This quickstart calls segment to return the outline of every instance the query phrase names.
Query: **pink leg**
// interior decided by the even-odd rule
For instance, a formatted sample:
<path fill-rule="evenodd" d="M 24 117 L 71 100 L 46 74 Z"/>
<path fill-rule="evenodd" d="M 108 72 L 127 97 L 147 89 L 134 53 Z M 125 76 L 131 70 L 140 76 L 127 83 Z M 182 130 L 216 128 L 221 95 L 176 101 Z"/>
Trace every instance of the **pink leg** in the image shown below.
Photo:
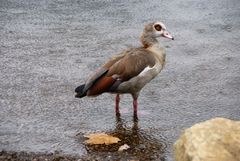
<path fill-rule="evenodd" d="M 138 104 L 137 99 L 134 99 L 133 101 L 134 115 L 137 116 L 137 112 Z"/>
<path fill-rule="evenodd" d="M 118 93 L 115 98 L 115 109 L 116 115 L 119 114 L 120 114 L 119 107 L 120 97 Z"/>

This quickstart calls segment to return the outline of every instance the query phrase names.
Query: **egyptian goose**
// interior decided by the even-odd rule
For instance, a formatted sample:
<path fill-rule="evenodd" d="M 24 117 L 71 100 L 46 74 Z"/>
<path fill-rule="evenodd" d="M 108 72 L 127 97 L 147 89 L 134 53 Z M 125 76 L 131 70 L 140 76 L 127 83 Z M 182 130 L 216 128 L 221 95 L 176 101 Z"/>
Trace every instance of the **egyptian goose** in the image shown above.
<path fill-rule="evenodd" d="M 124 51 L 118 55 L 113 57 L 105 64 L 102 67 L 98 68 L 96 72 L 89 77 L 86 82 L 75 89 L 76 95 L 75 97 L 80 98 L 87 96 L 96 96 L 106 92 L 116 94 L 115 103 L 115 108 L 116 114 L 120 114 L 119 111 L 119 106 L 120 98 L 119 94 L 123 94 L 127 93 L 131 94 L 133 98 L 133 102 L 134 116 L 137 116 L 137 107 L 138 105 L 137 100 L 140 92 L 143 87 L 155 77 L 158 75 L 163 68 L 165 63 L 165 52 L 164 48 L 159 45 L 157 38 L 159 37 L 163 37 L 174 40 L 174 39 L 169 33 L 166 29 L 165 25 L 161 22 L 154 22 L 146 25 L 141 36 L 141 40 L 142 46 L 137 48 L 131 48 Z"/>

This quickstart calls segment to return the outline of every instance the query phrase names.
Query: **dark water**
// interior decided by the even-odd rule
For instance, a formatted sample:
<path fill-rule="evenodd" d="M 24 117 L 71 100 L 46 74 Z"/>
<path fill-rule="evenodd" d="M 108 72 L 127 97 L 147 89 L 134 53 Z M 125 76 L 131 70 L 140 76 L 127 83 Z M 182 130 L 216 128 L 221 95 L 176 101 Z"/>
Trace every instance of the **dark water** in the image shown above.
<path fill-rule="evenodd" d="M 158 160 L 165 161 L 166 142 L 165 138 L 156 139 L 152 134 L 152 130 L 144 130 L 139 127 L 138 123 L 138 119 L 134 118 L 131 126 L 126 126 L 125 121 L 120 116 L 116 116 L 116 120 L 115 127 L 113 130 L 106 131 L 106 133 L 119 138 L 121 141 L 115 144 L 107 145 L 90 145 L 86 144 L 87 156 L 86 154 L 85 159 L 108 160 L 140 160 L 138 159 L 145 160 Z M 119 147 L 125 144 L 129 145 L 129 149 L 122 151 L 118 151 Z M 80 133 L 76 135 L 80 142 L 84 141 L 83 134 Z"/>
<path fill-rule="evenodd" d="M 10 1 L 0 0 L 0 146 L 0 150 L 50 153 L 56 151 L 63 154 L 77 155 L 83 158 L 89 157 L 112 160 L 120 158 L 125 159 L 132 159 L 173 160 L 172 153 L 172 145 L 184 129 L 198 122 L 215 117 L 222 117 L 239 120 L 240 116 L 240 46 L 239 42 L 240 36 L 240 4 L 238 0 L 225 0 L 203 1 L 183 0 L 163 1 L 155 0 L 150 2 L 140 1 L 70 1 L 64 0 L 34 1 Z M 175 38 L 175 41 L 159 40 L 166 47 L 167 55 L 167 63 L 161 74 L 144 88 L 139 99 L 139 121 L 134 121 L 132 117 L 132 99 L 129 95 L 121 96 L 121 119 L 115 117 L 114 108 L 114 96 L 107 94 L 94 98 L 74 99 L 74 88 L 84 82 L 85 78 L 94 70 L 112 56 L 131 46 L 140 46 L 139 37 L 145 24 L 156 20 L 164 22 L 167 28 Z M 83 133 L 105 132 L 118 136 L 131 147 L 128 151 L 121 153 L 115 151 L 119 145 L 108 147 L 89 147 L 84 144 Z"/>

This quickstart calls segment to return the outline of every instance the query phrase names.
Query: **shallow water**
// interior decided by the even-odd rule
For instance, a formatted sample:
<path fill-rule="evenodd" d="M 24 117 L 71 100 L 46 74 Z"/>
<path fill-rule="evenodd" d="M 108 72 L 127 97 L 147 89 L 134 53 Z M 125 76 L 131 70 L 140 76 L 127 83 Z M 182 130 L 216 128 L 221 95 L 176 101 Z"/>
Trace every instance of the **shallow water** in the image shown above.
<path fill-rule="evenodd" d="M 238 0 L 228 0 L 202 1 L 196 2 L 192 0 L 156 1 L 147 2 L 139 1 L 126 2 L 122 1 L 69 1 L 65 0 L 57 1 L 23 1 L 0 1 L 0 118 L 0 149 L 10 151 L 43 152 L 47 153 L 57 151 L 64 154 L 77 155 L 83 158 L 89 157 L 112 160 L 120 158 L 140 160 L 144 157 L 154 160 L 173 160 L 172 153 L 172 145 L 184 129 L 198 122 L 215 117 L 222 117 L 240 120 L 240 57 L 239 53 L 240 25 L 240 4 Z M 107 94 L 94 98 L 88 98 L 78 99 L 74 98 L 74 88 L 84 82 L 85 78 L 111 56 L 120 52 L 127 47 L 140 45 L 139 36 L 142 31 L 144 24 L 156 20 L 162 20 L 176 40 L 172 41 L 161 39 L 161 44 L 165 46 L 167 51 L 167 63 L 161 74 L 144 88 L 139 99 L 139 121 L 134 121 L 132 117 L 132 98 L 128 95 L 121 96 L 121 121 L 115 117 L 114 108 L 114 96 Z M 118 145 L 111 147 L 89 147 L 84 144 L 83 133 L 106 132 L 120 137 L 131 147 L 128 151 L 121 153 L 116 152 Z"/>
<path fill-rule="evenodd" d="M 163 161 L 165 160 L 166 142 L 165 138 L 156 139 L 152 134 L 153 130 L 144 130 L 139 127 L 138 123 L 138 119 L 134 118 L 131 126 L 126 126 L 126 122 L 118 116 L 116 116 L 115 129 L 104 132 L 106 133 L 119 138 L 121 140 L 118 144 L 104 145 L 90 145 L 86 144 L 85 146 L 87 151 L 86 159 L 89 158 L 99 160 L 139 160 L 137 159 L 146 160 L 154 160 L 158 159 Z M 119 147 L 125 144 L 129 145 L 129 149 L 122 151 L 118 151 Z M 84 139 L 83 134 L 79 133 L 77 137 L 82 144 Z"/>

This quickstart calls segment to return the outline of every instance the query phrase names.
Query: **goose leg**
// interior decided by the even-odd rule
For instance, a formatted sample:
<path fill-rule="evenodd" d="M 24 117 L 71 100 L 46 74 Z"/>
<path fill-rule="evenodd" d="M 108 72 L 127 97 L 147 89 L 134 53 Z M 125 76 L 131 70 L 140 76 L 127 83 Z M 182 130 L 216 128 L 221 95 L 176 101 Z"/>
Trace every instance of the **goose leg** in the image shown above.
<path fill-rule="evenodd" d="M 137 112 L 138 104 L 137 99 L 134 99 L 133 102 L 133 107 L 134 113 L 134 117 L 137 117 Z"/>
<path fill-rule="evenodd" d="M 135 92 L 137 93 L 132 93 L 133 103 L 133 108 L 134 116 L 134 120 L 137 120 L 138 118 L 137 113 L 138 105 L 138 101 L 137 101 L 139 94 L 139 92 Z"/>
<path fill-rule="evenodd" d="M 118 93 L 115 98 L 115 111 L 116 115 L 119 115 L 120 113 L 119 108 L 120 96 Z"/>

